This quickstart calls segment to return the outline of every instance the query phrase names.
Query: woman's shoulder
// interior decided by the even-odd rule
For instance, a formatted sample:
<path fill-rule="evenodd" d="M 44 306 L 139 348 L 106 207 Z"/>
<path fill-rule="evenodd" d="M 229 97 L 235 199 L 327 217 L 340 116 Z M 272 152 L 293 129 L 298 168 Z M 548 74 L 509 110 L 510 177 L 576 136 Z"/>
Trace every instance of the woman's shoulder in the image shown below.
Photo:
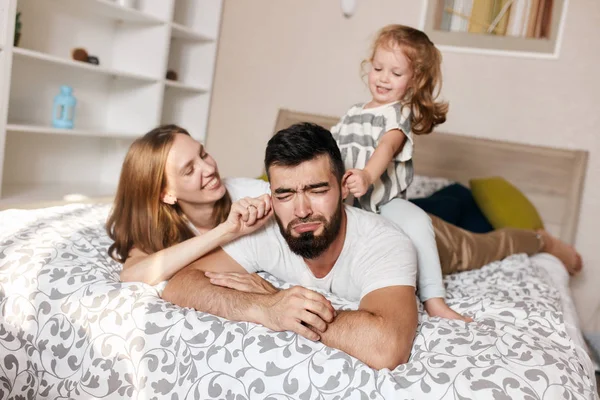
<path fill-rule="evenodd" d="M 264 194 L 270 193 L 270 184 L 260 179 L 237 177 L 235 178 L 227 178 L 223 180 L 233 201 L 236 201 L 244 197 L 258 197 Z"/>

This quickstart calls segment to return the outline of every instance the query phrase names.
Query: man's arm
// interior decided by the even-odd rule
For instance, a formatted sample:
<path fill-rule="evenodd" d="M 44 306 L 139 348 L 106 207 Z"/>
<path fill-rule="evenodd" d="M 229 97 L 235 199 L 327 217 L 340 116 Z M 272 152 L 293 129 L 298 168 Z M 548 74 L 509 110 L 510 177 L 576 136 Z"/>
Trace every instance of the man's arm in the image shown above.
<path fill-rule="evenodd" d="M 244 269 L 221 249 L 219 248 L 181 270 L 170 279 L 163 292 L 162 298 L 179 306 L 192 308 L 236 321 L 246 321 L 258 323 L 258 305 L 263 299 L 264 295 L 237 292 L 232 290 L 213 286 L 205 276 L 205 272 L 228 272 L 247 273 Z"/>
<path fill-rule="evenodd" d="M 225 252 L 219 248 L 180 271 L 169 281 L 163 292 L 162 298 L 179 306 L 194 308 L 200 311 L 207 312 L 234 321 L 247 321 L 261 324 L 273 330 L 279 331 L 290 330 L 312 340 L 318 340 L 320 333 L 327 329 L 327 323 L 333 319 L 333 307 L 322 295 L 301 287 L 294 287 L 271 295 L 242 292 L 227 288 L 212 285 L 204 273 L 208 271 L 215 272 L 228 272 L 247 273 L 245 269 Z M 315 332 L 306 327 L 303 323 L 316 327 Z"/>
<path fill-rule="evenodd" d="M 339 349 L 357 358 L 373 368 L 378 369 L 387 368 L 391 370 L 400 364 L 406 363 L 409 357 L 417 326 L 417 312 L 415 292 L 415 288 L 411 286 L 391 286 L 376 290 L 366 295 L 361 301 L 357 311 L 338 311 L 335 319 L 321 335 L 321 341 L 328 346 Z"/>

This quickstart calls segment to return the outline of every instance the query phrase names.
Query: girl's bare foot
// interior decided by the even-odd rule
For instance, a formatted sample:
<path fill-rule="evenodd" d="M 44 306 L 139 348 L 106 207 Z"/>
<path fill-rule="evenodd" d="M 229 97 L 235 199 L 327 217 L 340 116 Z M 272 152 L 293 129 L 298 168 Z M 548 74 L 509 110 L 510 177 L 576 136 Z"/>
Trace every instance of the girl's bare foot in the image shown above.
<path fill-rule="evenodd" d="M 542 238 L 544 244 L 542 251 L 553 255 L 562 261 L 570 275 L 576 275 L 582 268 L 582 259 L 578 252 L 570 245 L 553 236 L 544 230 L 536 231 Z"/>
<path fill-rule="evenodd" d="M 465 322 L 473 322 L 473 319 L 469 317 L 461 315 L 450 308 L 445 302 L 443 298 L 432 298 L 424 302 L 425 309 L 430 317 L 439 317 L 449 319 L 454 319 L 461 320 Z"/>

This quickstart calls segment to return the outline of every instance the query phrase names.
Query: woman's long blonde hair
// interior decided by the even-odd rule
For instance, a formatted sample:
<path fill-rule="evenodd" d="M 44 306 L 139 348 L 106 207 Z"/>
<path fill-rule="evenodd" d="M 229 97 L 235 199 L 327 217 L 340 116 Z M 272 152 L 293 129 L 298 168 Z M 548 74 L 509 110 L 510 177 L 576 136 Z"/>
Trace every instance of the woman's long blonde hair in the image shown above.
<path fill-rule="evenodd" d="M 370 58 L 363 62 L 363 67 L 368 63 L 372 62 L 377 48 L 382 47 L 389 50 L 399 47 L 409 60 L 413 73 L 406 98 L 412 110 L 412 131 L 416 134 L 426 134 L 431 132 L 436 125 L 445 122 L 448 109 L 448 102 L 437 101 L 442 84 L 441 62 L 442 58 L 441 54 L 424 32 L 404 25 L 391 24 L 381 29 L 373 43 Z"/>
<path fill-rule="evenodd" d="M 165 172 L 166 160 L 176 134 L 190 135 L 185 129 L 175 125 L 164 125 L 153 130 L 134 141 L 129 149 L 124 161 L 112 210 L 106 224 L 108 235 L 114 242 L 109 248 L 109 255 L 118 262 L 125 262 L 132 248 L 135 247 L 148 254 L 156 252 L 188 239 L 194 236 L 187 223 L 187 219 L 179 206 L 164 203 L 161 199 L 167 184 Z M 225 220 L 231 207 L 231 199 L 228 193 L 215 204 L 212 216 L 214 227 Z"/>

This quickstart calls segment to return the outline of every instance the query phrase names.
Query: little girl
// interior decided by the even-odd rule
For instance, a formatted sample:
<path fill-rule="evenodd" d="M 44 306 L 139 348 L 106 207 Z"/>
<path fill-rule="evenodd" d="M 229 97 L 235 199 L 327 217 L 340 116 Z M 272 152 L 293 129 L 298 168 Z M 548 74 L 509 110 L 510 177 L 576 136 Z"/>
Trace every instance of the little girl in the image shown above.
<path fill-rule="evenodd" d="M 436 100 L 441 84 L 441 54 L 423 32 L 406 26 L 398 25 L 388 25 L 379 32 L 373 44 L 371 57 L 362 64 L 369 62 L 368 85 L 372 98 L 369 102 L 353 106 L 331 131 L 339 146 L 347 170 L 343 181 L 354 198 L 354 205 L 372 212 L 378 212 L 398 225 L 411 239 L 416 249 L 418 258 L 418 283 L 419 295 L 429 315 L 471 321 L 450 309 L 444 301 L 445 293 L 436 242 L 431 220 L 425 212 L 405 199 L 407 189 L 413 178 L 412 154 L 413 150 L 413 134 L 429 134 L 435 126 L 445 122 L 448 104 Z"/>

